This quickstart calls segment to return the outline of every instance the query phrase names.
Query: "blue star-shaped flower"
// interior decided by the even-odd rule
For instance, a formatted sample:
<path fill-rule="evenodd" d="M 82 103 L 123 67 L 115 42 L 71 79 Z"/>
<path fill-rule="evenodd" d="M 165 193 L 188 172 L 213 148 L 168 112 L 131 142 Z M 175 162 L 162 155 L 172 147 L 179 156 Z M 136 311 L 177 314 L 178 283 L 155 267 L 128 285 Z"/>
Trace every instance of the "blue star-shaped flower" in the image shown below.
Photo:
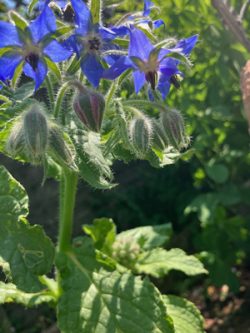
<path fill-rule="evenodd" d="M 139 92 L 146 82 L 148 82 L 153 90 L 158 89 L 161 93 L 164 100 L 169 91 L 172 77 L 177 74 L 181 74 L 178 68 L 180 61 L 167 55 L 173 53 L 177 53 L 188 56 L 195 45 L 198 38 L 197 34 L 186 39 L 180 40 L 174 48 L 170 49 L 159 49 L 154 47 L 144 33 L 140 30 L 134 28 L 130 30 L 130 40 L 128 56 L 121 56 L 109 69 L 104 72 L 103 77 L 107 79 L 114 79 L 127 69 L 132 67 L 133 71 L 135 90 L 136 94 Z"/>
<path fill-rule="evenodd" d="M 103 52 L 118 48 L 112 42 L 119 34 L 98 24 L 93 24 L 91 12 L 85 3 L 81 0 L 70 0 L 74 11 L 76 27 L 75 34 L 68 39 L 67 44 L 77 55 L 80 60 L 81 69 L 87 78 L 94 87 L 98 87 L 100 79 L 103 75 L 104 69 L 101 63 L 101 60 L 109 61 L 107 54 L 103 54 Z"/>
<path fill-rule="evenodd" d="M 35 81 L 35 90 L 38 89 L 44 80 L 48 71 L 46 60 L 48 58 L 54 62 L 59 62 L 67 59 L 71 56 L 72 52 L 64 47 L 58 41 L 49 39 L 50 34 L 56 31 L 56 19 L 51 9 L 46 5 L 40 15 L 26 28 L 25 32 L 10 23 L 0 21 L 0 48 L 6 48 L 6 50 L 0 58 L 0 76 L 4 82 L 5 81 L 12 79 L 16 69 L 19 65 L 23 66 L 24 73 Z"/>

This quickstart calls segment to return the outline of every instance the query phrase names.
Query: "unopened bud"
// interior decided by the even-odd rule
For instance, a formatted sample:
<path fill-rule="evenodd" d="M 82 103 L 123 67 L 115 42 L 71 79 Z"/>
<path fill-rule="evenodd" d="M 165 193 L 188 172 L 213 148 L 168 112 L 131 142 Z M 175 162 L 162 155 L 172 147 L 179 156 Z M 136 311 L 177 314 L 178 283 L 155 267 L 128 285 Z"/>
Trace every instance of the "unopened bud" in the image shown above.
<path fill-rule="evenodd" d="M 16 157 L 24 148 L 24 137 L 22 127 L 22 123 L 21 121 L 17 121 L 19 122 L 15 123 L 10 132 L 10 134 L 7 140 L 6 145 L 6 150 L 12 157 Z"/>
<path fill-rule="evenodd" d="M 33 163 L 39 163 L 43 158 L 47 148 L 48 142 L 48 125 L 47 118 L 44 112 L 40 109 L 38 105 L 34 105 L 30 110 L 25 112 L 23 116 L 23 125 L 24 141 L 26 152 L 29 157 Z"/>
<path fill-rule="evenodd" d="M 72 168 L 76 168 L 74 161 L 73 147 L 70 146 L 66 141 L 64 137 L 64 133 L 63 132 L 58 125 L 51 123 L 49 127 L 49 148 L 48 152 L 57 163 L 62 166 L 67 166 Z"/>
<path fill-rule="evenodd" d="M 170 145 L 171 145 L 178 150 L 182 148 L 187 146 L 189 142 L 188 136 L 186 134 L 184 120 L 180 112 L 176 110 L 170 110 L 161 113 L 160 121 L 163 129 L 168 140 Z"/>
<path fill-rule="evenodd" d="M 131 237 L 125 237 L 115 241 L 112 247 L 112 257 L 125 266 L 131 266 L 135 262 L 138 257 L 140 253 L 141 249 L 138 243 L 134 241 Z"/>
<path fill-rule="evenodd" d="M 73 107 L 77 115 L 83 124 L 90 130 L 96 132 L 100 132 L 103 117 L 105 106 L 105 101 L 104 97 L 100 94 L 92 90 L 83 87 L 78 93 L 74 99 L 73 103 Z"/>
<path fill-rule="evenodd" d="M 153 132 L 153 139 L 152 146 L 161 151 L 165 149 L 169 144 L 168 138 L 166 136 L 164 130 L 162 126 L 159 122 L 158 120 L 155 120 L 153 124 L 154 129 Z"/>
<path fill-rule="evenodd" d="M 130 122 L 129 131 L 130 140 L 135 152 L 138 156 L 143 158 L 148 151 L 151 145 L 152 138 L 153 132 L 153 127 L 150 119 L 144 116 L 140 116 L 140 117 L 135 118 Z"/>

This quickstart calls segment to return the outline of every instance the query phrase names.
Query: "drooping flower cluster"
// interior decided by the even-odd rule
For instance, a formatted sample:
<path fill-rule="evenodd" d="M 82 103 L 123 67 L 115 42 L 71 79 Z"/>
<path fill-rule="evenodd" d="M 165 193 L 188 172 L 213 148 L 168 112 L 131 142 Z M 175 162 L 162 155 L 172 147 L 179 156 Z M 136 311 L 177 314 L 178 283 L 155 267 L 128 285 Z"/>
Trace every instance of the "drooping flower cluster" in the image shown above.
<path fill-rule="evenodd" d="M 0 22 L 0 80 L 7 84 L 14 76 L 17 70 L 20 74 L 22 68 L 25 75 L 35 80 L 35 90 L 40 87 L 47 75 L 49 62 L 61 62 L 67 60 L 75 53 L 79 61 L 81 70 L 88 80 L 94 87 L 98 87 L 101 79 L 114 80 L 126 70 L 130 68 L 133 72 L 134 86 L 137 94 L 146 83 L 152 90 L 159 89 L 164 100 L 168 93 L 170 86 L 174 79 L 176 74 L 182 75 L 179 69 L 180 61 L 175 54 L 187 57 L 196 43 L 197 35 L 178 41 L 174 47 L 169 48 L 154 46 L 146 35 L 140 28 L 141 24 L 148 24 L 153 22 L 153 27 L 157 28 L 163 24 L 163 20 L 151 21 L 149 16 L 153 3 L 148 0 L 144 0 L 144 8 L 141 15 L 131 15 L 117 24 L 108 28 L 99 23 L 93 22 L 92 14 L 86 3 L 82 0 L 60 1 L 53 1 L 65 12 L 70 12 L 73 20 L 73 30 L 70 35 L 63 39 L 57 31 L 55 14 L 50 7 L 51 0 L 44 0 L 38 2 L 40 12 L 36 19 L 31 21 L 29 25 L 24 22 L 22 26 L 6 22 Z M 129 38 L 128 49 L 120 46 L 116 43 L 117 37 Z"/>

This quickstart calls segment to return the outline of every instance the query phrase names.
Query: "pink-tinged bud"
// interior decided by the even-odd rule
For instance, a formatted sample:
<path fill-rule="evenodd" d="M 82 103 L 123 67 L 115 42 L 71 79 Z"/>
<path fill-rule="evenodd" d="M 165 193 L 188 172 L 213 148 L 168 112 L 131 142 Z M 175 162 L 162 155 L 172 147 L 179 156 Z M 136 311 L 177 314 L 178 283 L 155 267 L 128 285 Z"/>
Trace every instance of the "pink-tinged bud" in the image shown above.
<path fill-rule="evenodd" d="M 249 135 L 250 133 L 250 61 L 247 61 L 247 62 L 241 73 L 241 84 L 242 96 L 243 100 L 244 108 L 245 115 L 247 119 L 249 128 Z"/>
<path fill-rule="evenodd" d="M 103 117 L 105 106 L 105 101 L 104 97 L 100 94 L 92 90 L 82 87 L 74 99 L 73 104 L 73 108 L 81 122 L 90 130 L 96 132 L 100 132 Z"/>
<path fill-rule="evenodd" d="M 160 123 L 164 131 L 166 137 L 170 145 L 174 147 L 174 148 L 178 150 L 187 146 L 189 142 L 189 139 L 186 133 L 185 128 L 184 120 L 180 112 L 176 110 L 171 110 L 167 111 L 161 112 Z"/>

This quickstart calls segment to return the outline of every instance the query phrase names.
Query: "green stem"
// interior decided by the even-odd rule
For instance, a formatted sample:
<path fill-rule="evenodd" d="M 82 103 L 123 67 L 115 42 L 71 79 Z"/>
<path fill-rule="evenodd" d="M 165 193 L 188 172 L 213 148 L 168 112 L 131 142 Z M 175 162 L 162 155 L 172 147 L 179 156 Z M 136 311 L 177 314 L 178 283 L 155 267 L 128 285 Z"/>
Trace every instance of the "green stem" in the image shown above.
<path fill-rule="evenodd" d="M 71 237 L 72 233 L 73 221 L 75 202 L 76 190 L 77 190 L 78 176 L 76 173 L 71 171 L 67 169 L 64 169 L 61 189 L 60 212 L 60 222 L 59 231 L 58 248 L 58 252 L 66 253 L 70 249 L 71 245 Z"/>
<path fill-rule="evenodd" d="M 64 98 L 65 98 L 67 89 L 71 88 L 70 84 L 71 83 L 67 82 L 63 84 L 59 90 L 57 96 L 54 109 L 54 115 L 55 119 L 57 119 L 59 115 Z"/>

